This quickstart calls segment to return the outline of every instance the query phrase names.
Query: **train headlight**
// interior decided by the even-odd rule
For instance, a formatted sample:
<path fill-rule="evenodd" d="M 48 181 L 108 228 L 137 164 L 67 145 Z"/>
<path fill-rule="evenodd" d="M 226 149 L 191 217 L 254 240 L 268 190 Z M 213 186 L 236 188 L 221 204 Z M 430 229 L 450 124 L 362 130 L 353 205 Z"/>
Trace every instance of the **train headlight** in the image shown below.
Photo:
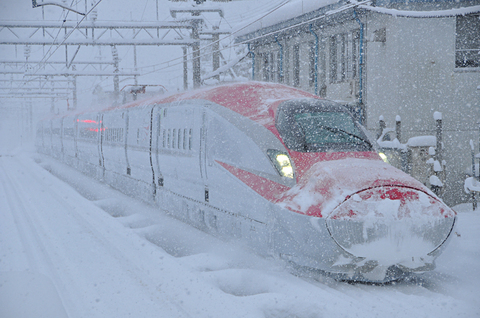
<path fill-rule="evenodd" d="M 293 168 L 291 162 L 291 161 L 287 153 L 276 150 L 269 149 L 267 153 L 273 163 L 279 174 L 283 177 L 292 178 L 293 180 L 294 176 Z"/>
<path fill-rule="evenodd" d="M 385 163 L 389 163 L 389 162 L 387 157 L 384 153 L 380 152 L 378 153 L 381 158 Z"/>

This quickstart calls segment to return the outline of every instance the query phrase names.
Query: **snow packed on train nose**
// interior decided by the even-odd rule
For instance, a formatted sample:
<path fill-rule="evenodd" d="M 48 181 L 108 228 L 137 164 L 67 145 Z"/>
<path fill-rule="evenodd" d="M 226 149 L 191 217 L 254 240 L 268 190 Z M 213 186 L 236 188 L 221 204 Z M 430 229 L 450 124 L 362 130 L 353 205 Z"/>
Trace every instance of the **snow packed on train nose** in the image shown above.
<path fill-rule="evenodd" d="M 455 223 L 455 212 L 449 208 L 422 184 L 393 167 L 378 160 L 348 158 L 343 160 L 335 161 L 318 162 L 302 177 L 298 184 L 286 193 L 278 202 L 284 207 L 317 218 L 317 223 L 323 223 L 332 239 L 343 252 L 331 265 L 334 272 L 354 271 L 370 281 L 383 281 L 389 269 L 394 267 L 404 271 L 422 272 L 435 268 L 434 260 L 440 253 L 449 237 Z"/>

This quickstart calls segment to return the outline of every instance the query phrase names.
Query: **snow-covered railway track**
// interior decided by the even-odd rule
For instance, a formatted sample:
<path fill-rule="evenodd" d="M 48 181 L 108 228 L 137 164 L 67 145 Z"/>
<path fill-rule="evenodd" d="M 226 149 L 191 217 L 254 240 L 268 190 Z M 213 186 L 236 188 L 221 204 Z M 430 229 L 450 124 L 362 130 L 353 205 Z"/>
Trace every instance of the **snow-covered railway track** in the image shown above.
<path fill-rule="evenodd" d="M 33 215 L 36 208 L 24 200 L 24 192 L 15 178 L 10 175 L 12 172 L 7 171 L 3 165 L 0 165 L 0 178 L 1 192 L 4 196 L 8 204 L 2 208 L 3 212 L 3 218 L 10 218 L 16 226 L 9 231 L 16 231 L 20 242 L 17 242 L 16 248 L 18 248 L 23 252 L 18 263 L 11 270 L 19 271 L 26 270 L 30 271 L 31 277 L 35 278 L 39 275 L 45 275 L 53 284 L 62 296 L 62 300 L 66 307 L 72 309 L 76 309 L 64 287 L 68 282 L 64 281 L 56 269 L 51 256 L 43 243 L 43 237 L 44 232 L 37 220 Z M 59 308 L 55 309 L 53 312 L 62 317 L 67 315 L 62 304 Z M 55 294 L 50 298 L 54 298 L 53 303 L 58 302 L 59 298 Z M 10 282 L 14 284 L 25 283 L 14 280 Z M 5 235 L 5 222 L 2 231 Z M 6 279 L 6 273 L 1 278 Z M 2 271 L 7 270 L 2 267 Z"/>
<path fill-rule="evenodd" d="M 126 304 L 152 295 L 156 289 L 151 283 L 152 279 L 147 270 L 137 263 L 130 253 L 138 246 L 133 246 L 123 238 L 119 239 L 120 233 L 101 218 L 107 216 L 92 204 L 83 204 L 77 193 L 61 182 L 48 176 L 48 172 L 35 165 L 28 164 L 13 158 L 1 157 L 0 176 L 2 191 L 6 199 L 7 205 L 4 210 L 4 217 L 13 219 L 20 243 L 16 246 L 24 250 L 24 264 L 19 268 L 9 268 L 16 271 L 24 270 L 46 276 L 50 279 L 60 295 L 69 317 L 94 317 L 106 309 L 106 313 L 113 313 L 119 317 L 134 313 L 117 304 L 119 297 Z M 159 299 L 145 304 L 153 306 L 159 312 L 180 317 L 191 317 L 182 308 L 169 300 L 169 296 L 159 292 Z M 118 295 L 130 289 L 138 296 L 133 296 L 129 293 L 123 296 Z M 3 274 L 9 269 L 2 268 Z M 98 291 L 92 293 L 92 288 Z M 103 308 L 100 312 L 97 307 Z"/>

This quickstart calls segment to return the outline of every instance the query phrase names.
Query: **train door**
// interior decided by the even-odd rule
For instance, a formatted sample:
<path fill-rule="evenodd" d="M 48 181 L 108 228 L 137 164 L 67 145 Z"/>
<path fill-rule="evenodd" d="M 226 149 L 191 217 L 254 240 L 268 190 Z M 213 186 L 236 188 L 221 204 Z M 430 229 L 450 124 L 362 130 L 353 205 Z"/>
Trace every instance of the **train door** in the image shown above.
<path fill-rule="evenodd" d="M 205 167 L 201 168 L 201 163 L 204 164 L 205 151 L 201 149 L 205 146 L 201 136 L 203 134 L 202 127 L 203 120 L 201 108 L 196 105 L 171 105 L 167 107 L 158 107 L 154 113 L 154 146 L 154 166 L 157 186 L 159 185 L 165 189 L 180 196 L 189 198 L 195 201 L 204 202 L 205 196 L 205 184 L 204 180 L 205 172 Z"/>
<path fill-rule="evenodd" d="M 77 158 L 78 158 L 78 120 L 79 122 L 78 117 L 79 116 L 75 116 L 74 119 L 74 154 L 75 152 L 74 157 Z"/>
<path fill-rule="evenodd" d="M 96 120 L 97 124 L 97 129 L 98 133 L 97 136 L 98 140 L 97 144 L 98 146 L 97 148 L 98 150 L 99 164 L 103 169 L 104 165 L 103 146 L 104 135 L 103 118 L 103 114 L 98 113 L 97 116 Z"/>
<path fill-rule="evenodd" d="M 156 178 L 154 164 L 154 154 L 153 150 L 154 144 L 154 114 L 156 106 L 157 105 L 153 105 L 150 111 L 150 115 L 149 136 L 149 153 L 150 167 L 152 175 L 152 181 L 151 185 L 152 185 L 153 198 L 155 199 L 156 191 Z"/>
<path fill-rule="evenodd" d="M 128 152 L 127 147 L 128 143 L 127 139 L 129 136 L 129 130 L 128 132 L 129 126 L 129 112 L 127 109 L 126 111 L 122 113 L 122 117 L 124 120 L 124 136 L 123 141 L 124 139 L 124 146 L 123 144 L 125 158 L 126 166 L 126 173 L 127 175 L 131 175 L 131 165 L 130 167 Z"/>
<path fill-rule="evenodd" d="M 203 183 L 205 187 L 205 201 L 209 203 L 209 189 L 208 185 L 207 158 L 207 142 L 208 126 L 208 122 L 207 113 L 205 108 L 202 109 L 201 117 L 200 140 L 199 163 L 200 161 L 200 172 Z"/>
<path fill-rule="evenodd" d="M 59 133 L 60 139 L 60 157 L 63 161 L 64 159 L 65 154 L 64 143 L 64 118 L 61 118 L 60 121 L 60 129 Z"/>

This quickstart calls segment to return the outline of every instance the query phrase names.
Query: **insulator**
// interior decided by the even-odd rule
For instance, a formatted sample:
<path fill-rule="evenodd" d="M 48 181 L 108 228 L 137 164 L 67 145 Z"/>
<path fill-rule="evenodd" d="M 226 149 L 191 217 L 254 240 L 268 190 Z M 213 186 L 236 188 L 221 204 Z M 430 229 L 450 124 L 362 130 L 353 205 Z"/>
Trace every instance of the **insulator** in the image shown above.
<path fill-rule="evenodd" d="M 31 51 L 31 47 L 27 45 L 26 47 L 25 45 L 24 52 L 24 56 L 27 58 L 31 57 L 30 56 Z"/>
<path fill-rule="evenodd" d="M 98 17 L 98 13 L 96 9 L 92 11 L 89 15 L 91 20 L 96 21 Z"/>

